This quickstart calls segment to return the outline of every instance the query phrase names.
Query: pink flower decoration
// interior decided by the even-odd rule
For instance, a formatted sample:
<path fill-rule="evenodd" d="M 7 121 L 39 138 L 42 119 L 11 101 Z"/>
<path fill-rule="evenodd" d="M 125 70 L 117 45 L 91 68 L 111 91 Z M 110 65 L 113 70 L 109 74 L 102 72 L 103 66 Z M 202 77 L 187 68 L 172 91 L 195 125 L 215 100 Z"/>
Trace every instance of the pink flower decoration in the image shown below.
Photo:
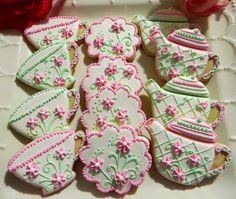
<path fill-rule="evenodd" d="M 106 118 L 102 116 L 98 116 L 97 120 L 96 118 L 96 123 L 99 127 L 103 127 L 106 123 Z"/>
<path fill-rule="evenodd" d="M 38 119 L 30 117 L 27 121 L 27 127 L 31 128 L 29 129 L 34 129 L 38 124 Z"/>
<path fill-rule="evenodd" d="M 122 85 L 122 84 L 118 82 L 114 82 L 113 84 L 112 82 L 111 88 L 115 91 L 119 89 Z"/>
<path fill-rule="evenodd" d="M 117 53 L 123 53 L 124 52 L 124 48 L 122 44 L 120 43 L 116 43 L 113 47 L 113 51 Z"/>
<path fill-rule="evenodd" d="M 171 105 L 171 104 L 167 106 L 165 111 L 168 115 L 173 116 L 175 116 L 177 113 L 176 106 L 175 105 Z"/>
<path fill-rule="evenodd" d="M 150 31 L 151 34 L 153 35 L 157 33 L 160 33 L 160 31 L 158 27 L 157 26 L 153 26 Z"/>
<path fill-rule="evenodd" d="M 99 48 L 103 46 L 105 43 L 105 41 L 103 37 L 97 37 L 95 38 L 93 43 L 95 47 Z"/>
<path fill-rule="evenodd" d="M 126 184 L 129 179 L 129 175 L 127 171 L 117 171 L 115 177 L 114 176 L 114 181 L 117 183 L 115 184 L 122 185 Z"/>
<path fill-rule="evenodd" d="M 189 159 L 193 166 L 196 166 L 200 164 L 200 156 L 196 154 L 191 154 L 189 157 Z"/>
<path fill-rule="evenodd" d="M 65 79 L 60 77 L 56 78 L 55 77 L 53 84 L 56 86 L 60 86 L 61 87 L 65 85 Z"/>
<path fill-rule="evenodd" d="M 60 173 L 54 173 L 53 175 L 52 182 L 53 182 L 55 187 L 59 187 L 63 185 L 63 184 L 66 180 L 66 177 L 64 173 L 62 172 Z"/>
<path fill-rule="evenodd" d="M 114 104 L 114 99 L 113 101 L 110 97 L 106 97 L 103 101 L 102 104 L 104 109 L 109 110 L 111 109 Z"/>
<path fill-rule="evenodd" d="M 67 39 L 71 37 L 71 35 L 72 37 L 74 33 L 73 33 L 72 29 L 71 29 L 67 27 L 66 27 L 61 30 L 62 36 L 63 37 L 65 37 Z"/>
<path fill-rule="evenodd" d="M 128 120 L 128 111 L 125 109 L 121 109 L 117 112 L 116 117 L 116 118 L 119 122 L 123 123 Z"/>
<path fill-rule="evenodd" d="M 162 165 L 164 168 L 168 167 L 172 164 L 173 160 L 170 156 L 164 156 L 162 160 Z"/>
<path fill-rule="evenodd" d="M 180 182 L 184 180 L 185 180 L 185 174 L 180 167 L 178 167 L 174 169 L 173 174 L 174 177 L 177 178 L 178 181 Z"/>
<path fill-rule="evenodd" d="M 111 75 L 115 74 L 116 72 L 117 74 L 117 65 L 113 63 L 108 64 L 110 65 L 105 69 L 106 74 Z"/>
<path fill-rule="evenodd" d="M 26 174 L 31 177 L 35 177 L 38 176 L 40 167 L 40 165 L 34 162 L 30 163 L 29 162 L 27 166 L 26 167 Z"/>
<path fill-rule="evenodd" d="M 123 71 L 124 76 L 128 77 L 132 77 L 135 72 L 134 68 L 130 66 L 128 66 L 124 71 L 124 73 Z"/>
<path fill-rule="evenodd" d="M 177 51 L 173 53 L 173 58 L 177 61 L 179 61 L 183 59 L 183 57 L 184 57 L 182 52 L 181 51 Z"/>
<path fill-rule="evenodd" d="M 37 84 L 41 83 L 42 82 L 44 78 L 44 74 L 40 72 L 36 72 L 34 75 L 34 79 Z"/>
<path fill-rule="evenodd" d="M 208 102 L 201 102 L 199 105 L 201 108 L 205 110 L 209 105 Z"/>
<path fill-rule="evenodd" d="M 199 67 L 200 66 L 193 63 L 192 63 L 188 65 L 188 69 L 191 71 L 196 72 Z"/>
<path fill-rule="evenodd" d="M 62 117 L 65 113 L 65 109 L 61 106 L 56 106 L 55 111 L 55 115 L 59 117 Z"/>
<path fill-rule="evenodd" d="M 119 139 L 116 145 L 117 149 L 117 150 L 123 153 L 128 153 L 130 150 L 132 146 L 130 139 L 125 136 L 122 136 L 120 140 Z"/>
<path fill-rule="evenodd" d="M 38 113 L 38 117 L 43 120 L 47 119 L 49 115 L 49 113 L 47 109 L 45 108 L 41 108 L 43 109 L 40 109 Z"/>
<path fill-rule="evenodd" d="M 107 78 L 103 75 L 101 76 L 96 78 L 96 83 L 95 81 L 96 86 L 100 88 L 105 86 L 107 82 Z"/>
<path fill-rule="evenodd" d="M 167 47 L 162 47 L 161 52 L 164 56 L 165 55 L 169 53 L 170 51 L 171 50 Z"/>
<path fill-rule="evenodd" d="M 168 73 L 171 78 L 178 77 L 180 74 L 180 72 L 176 69 L 172 67 L 170 68 Z"/>
<path fill-rule="evenodd" d="M 174 152 L 174 153 L 178 155 L 184 152 L 184 148 L 182 147 L 184 147 L 182 143 L 180 142 L 174 142 L 176 143 L 172 144 L 172 149 Z"/>
<path fill-rule="evenodd" d="M 65 158 L 67 154 L 67 150 L 63 147 L 60 147 L 60 148 L 56 150 L 57 155 L 62 159 L 64 159 Z"/>
<path fill-rule="evenodd" d="M 93 158 L 90 162 L 89 165 L 89 166 L 93 171 L 97 172 L 101 170 L 103 168 L 104 164 L 104 160 L 98 157 Z"/>
<path fill-rule="evenodd" d="M 59 57 L 54 58 L 54 64 L 57 66 L 61 66 L 64 60 L 65 59 L 61 56 L 57 56 Z"/>
<path fill-rule="evenodd" d="M 165 95 L 163 94 L 165 93 L 159 92 L 157 94 L 158 101 L 159 99 L 160 101 L 163 100 Z"/>
<path fill-rule="evenodd" d="M 50 36 L 46 35 L 45 34 L 45 38 L 44 36 L 43 42 L 47 44 L 48 45 L 50 45 L 52 41 L 52 38 Z"/>
<path fill-rule="evenodd" d="M 111 27 L 113 32 L 119 33 L 124 30 L 124 25 L 120 23 L 116 22 L 114 22 Z"/>

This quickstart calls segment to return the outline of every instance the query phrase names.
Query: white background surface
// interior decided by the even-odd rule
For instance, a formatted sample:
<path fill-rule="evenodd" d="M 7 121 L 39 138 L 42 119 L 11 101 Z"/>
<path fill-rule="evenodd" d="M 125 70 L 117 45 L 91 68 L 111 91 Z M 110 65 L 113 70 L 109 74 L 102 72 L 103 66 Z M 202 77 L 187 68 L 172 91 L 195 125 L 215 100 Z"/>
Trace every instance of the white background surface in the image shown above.
<path fill-rule="evenodd" d="M 7 171 L 6 165 L 11 156 L 27 143 L 30 141 L 7 127 L 7 123 L 9 115 L 18 104 L 28 96 L 36 92 L 36 90 L 30 88 L 15 79 L 15 74 L 22 61 L 28 57 L 33 49 L 23 38 L 20 32 L 14 31 L 2 31 L 0 35 L 0 138 L 0 199 L 11 199 L 15 198 L 20 199 L 32 199 L 41 198 L 39 190 L 19 180 Z M 78 175 L 77 179 L 68 187 L 60 192 L 47 198 L 82 198 L 86 199 L 95 198 L 107 198 L 111 197 L 120 198 L 161 198 L 170 199 L 168 198 L 183 199 L 187 198 L 196 199 L 200 198 L 219 199 L 232 199 L 236 198 L 236 161 L 234 160 L 226 172 L 213 179 L 206 179 L 201 185 L 194 187 L 185 187 L 169 182 L 159 175 L 153 167 L 147 175 L 143 184 L 137 188 L 132 188 L 128 194 L 124 196 L 120 196 L 112 193 L 104 194 L 96 190 L 94 183 L 86 182 L 81 174 L 82 165 L 79 161 L 74 165 Z M 92 22 L 99 19 L 104 16 L 125 16 L 131 21 L 134 15 L 139 14 L 146 16 L 161 7 L 167 8 L 177 1 L 171 1 L 125 0 L 127 1 L 119 0 L 114 1 L 104 0 L 77 0 L 75 2 L 76 6 L 72 7 L 69 1 L 62 11 L 60 15 L 76 15 L 80 17 L 82 21 Z M 221 59 L 221 67 L 236 67 L 236 24 L 235 19 L 236 13 L 230 5 L 229 8 L 220 16 L 214 15 L 207 19 L 198 19 L 203 27 L 203 31 L 208 37 L 211 42 L 213 51 L 217 52 Z M 207 86 L 209 88 L 212 98 L 226 100 L 236 99 L 236 73 L 228 71 L 220 71 L 211 79 Z M 235 157 L 236 145 L 235 141 L 230 140 L 231 136 L 236 136 L 236 104 L 226 104 L 226 119 L 216 129 L 218 136 L 218 141 L 230 146 L 233 151 L 233 157 Z M 137 65 L 141 76 L 144 82 L 150 78 L 156 79 L 154 67 L 154 58 L 147 56 L 140 48 L 133 63 Z M 75 87 L 79 87 L 81 80 L 85 73 L 85 67 L 96 60 L 90 60 L 86 55 L 86 47 L 83 43 L 81 47 L 80 60 L 74 75 L 77 80 Z M 151 117 L 150 105 L 145 91 L 141 91 L 141 97 L 143 104 L 143 109 L 146 113 L 148 118 Z M 81 109 L 77 114 L 71 125 L 74 130 L 82 127 L 77 120 L 85 108 L 84 100 L 81 100 Z M 82 99 L 84 99 L 82 91 Z"/>

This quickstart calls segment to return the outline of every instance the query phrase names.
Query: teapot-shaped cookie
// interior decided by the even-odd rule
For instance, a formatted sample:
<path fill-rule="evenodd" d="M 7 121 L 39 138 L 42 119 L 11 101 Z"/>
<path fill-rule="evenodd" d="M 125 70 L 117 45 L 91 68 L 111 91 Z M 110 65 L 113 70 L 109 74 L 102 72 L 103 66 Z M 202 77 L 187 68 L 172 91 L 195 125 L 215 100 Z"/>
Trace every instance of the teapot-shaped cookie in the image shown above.
<path fill-rule="evenodd" d="M 194 117 L 201 117 L 210 124 L 214 127 L 218 125 L 220 121 L 224 119 L 224 105 L 219 101 L 215 101 L 210 98 L 208 90 L 204 84 L 199 81 L 194 77 L 176 77 L 168 82 L 161 88 L 155 81 L 151 79 L 147 81 L 145 85 L 145 89 L 149 95 L 151 100 L 152 106 L 153 115 L 159 122 L 165 126 L 170 122 L 177 118 L 181 116 Z"/>
<path fill-rule="evenodd" d="M 231 150 L 226 146 L 215 141 L 216 136 L 211 126 L 200 118 L 188 118 L 184 117 L 171 122 L 167 125 L 166 129 L 154 119 L 150 119 L 147 123 L 147 127 L 152 139 L 152 150 L 154 159 L 154 163 L 157 168 L 158 172 L 166 178 L 177 183 L 185 185 L 194 185 L 199 183 L 206 178 L 212 177 L 224 171 L 228 167 L 231 160 Z"/>
<path fill-rule="evenodd" d="M 155 28 L 155 24 L 159 26 L 163 34 L 167 36 L 168 35 L 172 32 L 177 29 L 184 28 L 189 28 L 190 24 L 189 25 L 188 19 L 185 15 L 185 14 L 180 11 L 175 9 L 176 8 L 169 8 L 167 9 L 161 9 L 156 11 L 156 12 L 149 16 L 145 18 L 142 16 L 138 15 L 134 17 L 133 22 L 139 27 L 139 31 L 140 35 L 142 38 L 142 43 L 145 51 L 148 55 L 153 56 L 155 55 L 155 49 L 150 37 L 152 33 L 152 29 Z"/>

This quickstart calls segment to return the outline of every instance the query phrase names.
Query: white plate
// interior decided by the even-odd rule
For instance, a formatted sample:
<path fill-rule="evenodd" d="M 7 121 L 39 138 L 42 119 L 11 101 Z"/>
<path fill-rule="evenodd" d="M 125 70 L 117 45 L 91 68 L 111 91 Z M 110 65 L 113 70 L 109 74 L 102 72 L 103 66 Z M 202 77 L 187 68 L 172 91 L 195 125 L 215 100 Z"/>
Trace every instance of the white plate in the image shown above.
<path fill-rule="evenodd" d="M 33 94 L 35 90 L 30 88 L 15 80 L 15 74 L 21 62 L 31 53 L 30 47 L 23 38 L 20 32 L 16 31 L 2 31 L 0 35 L 0 125 L 1 129 L 0 148 L 0 199 L 10 199 L 14 198 L 21 199 L 29 199 L 41 198 L 39 190 L 19 180 L 7 171 L 6 165 L 11 156 L 24 145 L 30 141 L 7 127 L 7 123 L 10 112 L 24 99 L 29 95 Z M 230 167 L 224 173 L 213 179 L 207 179 L 199 186 L 192 188 L 180 186 L 166 180 L 157 173 L 153 167 L 147 176 L 143 184 L 137 188 L 132 188 L 125 198 L 140 198 L 148 197 L 184 199 L 189 198 L 232 199 L 236 197 L 236 160 L 234 160 Z M 163 7 L 167 8 L 172 5 L 174 1 L 168 1 L 159 6 L 163 0 L 111 0 L 98 0 L 94 1 L 90 0 L 78 0 L 73 3 L 77 6 L 71 6 L 71 1 L 67 2 L 60 15 L 77 15 L 84 21 L 92 22 L 104 16 L 118 16 L 122 15 L 126 17 L 130 20 L 137 14 L 148 15 L 158 8 Z M 212 50 L 218 53 L 221 59 L 221 67 L 236 67 L 236 2 L 232 0 L 232 5 L 227 8 L 220 16 L 214 15 L 210 17 L 208 21 L 204 19 L 199 20 L 212 44 Z M 90 198 L 121 197 L 116 194 L 111 193 L 107 194 L 103 194 L 97 191 L 94 183 L 90 183 L 85 181 L 81 174 L 82 165 L 78 161 L 75 166 L 78 173 L 77 179 L 68 187 L 59 193 L 51 196 L 48 198 Z M 236 72 L 224 70 L 217 73 L 211 80 L 207 86 L 209 89 L 213 98 L 219 99 L 223 99 L 224 101 L 236 99 Z M 228 103 L 226 106 L 226 120 L 215 129 L 218 134 L 218 141 L 230 146 L 233 151 L 233 157 L 236 150 L 236 143 L 231 138 L 236 135 L 236 127 L 235 123 L 236 103 Z M 155 78 L 154 59 L 148 56 L 140 49 L 133 63 L 137 65 L 141 76 L 144 82 L 149 78 Z M 82 45 L 79 65 L 76 69 L 75 74 L 77 81 L 75 87 L 79 86 L 82 78 L 85 74 L 85 70 L 86 66 L 94 61 L 85 57 L 86 51 L 85 45 Z M 140 95 L 143 102 L 143 109 L 146 113 L 147 117 L 151 117 L 151 113 L 150 106 L 146 99 L 147 94 L 143 90 Z M 72 124 L 72 129 L 77 129 L 77 120 L 84 108 L 84 101 L 82 101 L 82 107 Z"/>

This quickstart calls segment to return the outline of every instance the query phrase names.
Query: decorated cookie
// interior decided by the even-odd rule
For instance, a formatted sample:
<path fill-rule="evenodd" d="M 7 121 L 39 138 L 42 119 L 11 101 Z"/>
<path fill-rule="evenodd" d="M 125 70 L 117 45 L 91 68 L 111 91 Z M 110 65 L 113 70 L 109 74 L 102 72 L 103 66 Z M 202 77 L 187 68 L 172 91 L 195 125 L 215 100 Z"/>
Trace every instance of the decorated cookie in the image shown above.
<path fill-rule="evenodd" d="M 154 119 L 149 120 L 147 123 L 147 128 L 148 128 L 152 138 L 152 147 L 154 164 L 161 175 L 170 180 L 183 185 L 194 185 L 199 183 L 206 178 L 212 177 L 224 171 L 229 166 L 231 159 L 231 150 L 226 146 L 215 141 L 216 136 L 211 126 L 200 118 L 188 118 L 184 117 L 171 122 L 167 125 L 166 129 Z"/>
<path fill-rule="evenodd" d="M 165 9 L 157 10 L 156 12 L 149 16 L 145 18 L 141 16 L 135 16 L 133 20 L 136 25 L 138 26 L 140 35 L 142 39 L 142 44 L 144 49 L 148 55 L 154 56 L 155 54 L 155 49 L 153 44 L 150 39 L 150 37 L 156 24 L 159 26 L 163 34 L 166 36 L 177 29 L 184 28 L 189 28 L 189 24 L 188 19 L 182 12 L 173 8 L 168 8 L 170 9 Z"/>
<path fill-rule="evenodd" d="M 75 42 L 70 43 L 60 43 L 44 47 L 32 54 L 21 66 L 17 73 L 17 78 L 21 81 L 28 85 L 41 90 L 53 87 L 71 87 L 75 81 L 73 75 L 74 67 L 77 65 L 79 57 L 79 49 Z"/>
<path fill-rule="evenodd" d="M 194 77 L 176 77 L 171 80 L 167 83 L 161 89 L 159 86 L 154 80 L 150 80 L 145 84 L 145 88 L 150 97 L 152 103 L 153 115 L 161 124 L 165 125 L 172 121 L 181 116 L 194 117 L 201 117 L 210 124 L 214 127 L 218 125 L 224 118 L 224 106 L 222 102 L 213 100 L 210 98 L 208 90 L 204 84 L 199 81 Z"/>
<path fill-rule="evenodd" d="M 75 16 L 58 16 L 56 17 L 51 17 L 45 20 L 26 29 L 25 28 L 24 34 L 29 41 L 33 45 L 38 49 L 52 44 L 59 43 L 67 41 L 74 42 L 80 42 L 84 37 L 86 32 L 87 26 L 86 24 L 80 22 L 79 18 Z"/>
<path fill-rule="evenodd" d="M 64 88 L 52 88 L 37 93 L 31 96 L 20 104 L 10 116 L 9 121 L 9 125 L 13 128 L 19 133 L 31 139 L 37 138 L 45 134 L 58 130 L 69 129 L 69 124 L 76 112 L 79 106 L 79 101 L 80 97 L 79 95 L 79 91 L 70 90 L 70 91 Z"/>
<path fill-rule="evenodd" d="M 203 82 L 207 82 L 214 73 L 218 70 L 219 62 L 219 57 L 213 53 L 208 51 L 208 43 L 205 36 L 201 34 L 198 29 L 181 29 L 177 30 L 172 33 L 166 38 L 161 31 L 158 25 L 156 25 L 151 38 L 153 40 L 155 47 L 155 66 L 158 75 L 163 81 L 167 81 L 177 76 L 194 76 L 198 79 Z"/>
<path fill-rule="evenodd" d="M 88 99 L 99 91 L 105 88 L 110 88 L 116 91 L 119 87 L 123 86 L 127 88 L 128 89 L 130 93 L 138 95 L 143 86 L 143 84 L 139 76 L 138 71 L 136 66 L 132 64 L 126 62 L 123 57 L 119 57 L 111 58 L 106 56 L 101 58 L 100 58 L 98 63 L 92 64 L 87 67 L 87 72 L 85 77 L 83 80 L 82 87 L 83 89 L 86 93 L 86 98 Z"/>
<path fill-rule="evenodd" d="M 87 102 L 87 109 L 81 117 L 81 120 L 86 129 L 86 132 L 96 131 L 100 131 L 102 127 L 106 124 L 112 124 L 116 126 L 129 125 L 135 128 L 138 132 L 140 129 L 138 128 L 142 127 L 146 119 L 144 112 L 141 109 L 141 102 L 139 98 L 135 95 L 129 93 L 125 87 L 119 87 L 116 91 L 110 88 L 106 88 L 98 93 L 97 95 L 90 98 Z"/>
<path fill-rule="evenodd" d="M 127 22 L 125 18 L 121 17 L 114 19 L 109 17 L 105 17 L 105 18 L 91 25 L 89 32 L 85 37 L 85 41 L 88 47 L 88 55 L 93 58 L 101 57 L 105 55 L 112 56 L 124 56 L 127 60 L 131 61 L 134 59 L 137 49 L 140 45 L 141 41 L 138 35 L 137 29 L 135 25 Z"/>
<path fill-rule="evenodd" d="M 145 175 L 151 167 L 151 157 L 148 152 L 149 148 L 149 142 L 144 138 L 136 135 L 134 129 L 129 126 L 122 126 L 117 128 L 113 125 L 106 125 L 98 132 L 91 132 L 87 138 L 88 144 L 82 148 L 80 154 L 79 153 L 80 158 L 85 165 L 83 170 L 83 174 L 86 179 L 91 182 L 95 182 L 98 189 L 102 192 L 107 192 L 114 191 L 120 194 L 126 194 L 130 189 L 131 185 L 136 186 L 140 185 L 144 180 Z"/>
<path fill-rule="evenodd" d="M 14 155 L 8 163 L 8 170 L 20 179 L 32 185 L 41 189 L 44 195 L 48 195 L 58 191 L 64 188 L 71 183 L 75 179 L 76 175 L 74 171 L 72 170 L 74 162 L 77 158 L 79 150 L 82 145 L 84 140 L 84 136 L 83 132 L 76 132 L 69 130 L 62 130 L 64 131 L 55 132 L 45 135 L 33 141 L 24 147 Z"/>

